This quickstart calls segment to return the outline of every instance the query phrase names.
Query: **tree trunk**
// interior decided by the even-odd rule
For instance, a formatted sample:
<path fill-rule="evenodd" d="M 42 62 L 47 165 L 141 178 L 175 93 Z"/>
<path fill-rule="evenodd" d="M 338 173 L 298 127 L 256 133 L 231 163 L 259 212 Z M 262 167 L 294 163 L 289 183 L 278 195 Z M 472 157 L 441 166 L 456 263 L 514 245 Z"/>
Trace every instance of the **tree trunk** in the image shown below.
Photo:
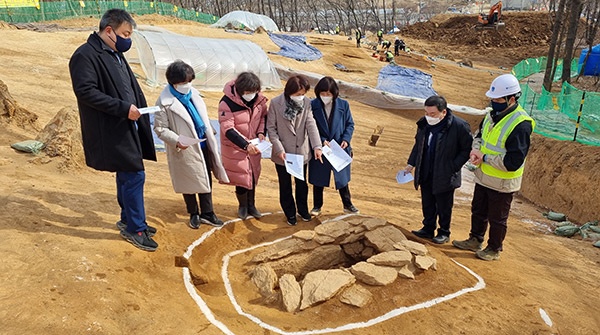
<path fill-rule="evenodd" d="M 543 82 L 543 86 L 549 93 L 551 90 L 553 78 L 552 74 L 555 62 L 555 56 L 556 50 L 558 46 L 558 37 L 562 27 L 562 19 L 565 6 L 566 0 L 560 0 L 558 7 L 558 9 L 555 13 L 552 35 L 551 36 L 550 45 L 547 58 L 547 62 Z"/>
<path fill-rule="evenodd" d="M 571 0 L 570 5 L 570 14 L 568 20 L 568 28 L 566 36 L 565 47 L 565 51 L 563 59 L 563 71 L 561 77 L 562 82 L 570 82 L 571 76 L 571 63 L 573 58 L 574 48 L 575 41 L 581 13 L 583 8 L 581 0 Z"/>

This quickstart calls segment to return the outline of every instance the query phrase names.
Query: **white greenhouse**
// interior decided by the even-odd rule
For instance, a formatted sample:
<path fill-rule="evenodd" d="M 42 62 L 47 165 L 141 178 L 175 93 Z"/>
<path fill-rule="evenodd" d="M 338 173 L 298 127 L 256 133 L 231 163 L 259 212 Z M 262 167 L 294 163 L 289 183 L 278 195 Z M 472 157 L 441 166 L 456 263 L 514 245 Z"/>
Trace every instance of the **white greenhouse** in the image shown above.
<path fill-rule="evenodd" d="M 201 38 L 175 34 L 164 29 L 153 27 L 140 27 L 132 36 L 134 43 L 134 49 L 131 53 L 132 62 L 139 62 L 145 74 L 149 85 L 154 86 L 161 86 L 166 84 L 165 72 L 169 64 L 179 59 L 191 65 L 195 69 L 196 78 L 193 83 L 196 88 L 209 91 L 221 91 L 227 82 L 237 77 L 240 73 L 249 71 L 258 75 L 264 88 L 278 89 L 282 87 L 278 74 L 272 63 L 265 52 L 256 44 L 246 40 Z"/>
<path fill-rule="evenodd" d="M 275 32 L 279 30 L 275 22 L 267 16 L 244 11 L 232 11 L 222 17 L 215 23 L 210 26 L 212 27 L 225 28 L 229 26 L 235 29 L 248 29 L 253 31 L 261 27 L 270 32 Z"/>

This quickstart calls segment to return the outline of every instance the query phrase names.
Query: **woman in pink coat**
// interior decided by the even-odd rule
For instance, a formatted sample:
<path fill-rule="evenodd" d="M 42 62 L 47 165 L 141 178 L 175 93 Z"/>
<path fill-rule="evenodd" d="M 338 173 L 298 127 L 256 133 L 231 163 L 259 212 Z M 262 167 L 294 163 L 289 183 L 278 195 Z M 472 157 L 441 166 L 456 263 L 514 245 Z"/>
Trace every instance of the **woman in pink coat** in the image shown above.
<path fill-rule="evenodd" d="M 222 162 L 229 178 L 229 184 L 236 186 L 236 195 L 239 203 L 238 216 L 243 220 L 249 215 L 259 219 L 262 215 L 255 206 L 255 190 L 261 171 L 261 153 L 254 144 L 249 141 L 257 138 L 261 141 L 265 141 L 265 120 L 267 113 L 266 103 L 268 99 L 260 92 L 261 84 L 258 76 L 250 72 L 243 72 L 236 79 L 226 84 L 223 91 L 224 95 L 219 104 L 219 113 L 221 152 Z"/>

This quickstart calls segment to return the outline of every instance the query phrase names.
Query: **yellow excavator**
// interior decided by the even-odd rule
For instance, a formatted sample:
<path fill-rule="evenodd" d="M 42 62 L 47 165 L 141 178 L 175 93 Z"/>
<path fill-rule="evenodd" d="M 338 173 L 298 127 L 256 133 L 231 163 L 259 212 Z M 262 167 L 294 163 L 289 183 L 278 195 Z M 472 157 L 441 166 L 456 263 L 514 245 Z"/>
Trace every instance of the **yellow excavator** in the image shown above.
<path fill-rule="evenodd" d="M 504 30 L 505 26 L 504 22 L 501 22 L 502 16 L 502 1 L 499 1 L 493 5 L 490 9 L 487 15 L 483 13 L 478 16 L 478 22 L 475 26 L 476 29 L 487 29 Z"/>

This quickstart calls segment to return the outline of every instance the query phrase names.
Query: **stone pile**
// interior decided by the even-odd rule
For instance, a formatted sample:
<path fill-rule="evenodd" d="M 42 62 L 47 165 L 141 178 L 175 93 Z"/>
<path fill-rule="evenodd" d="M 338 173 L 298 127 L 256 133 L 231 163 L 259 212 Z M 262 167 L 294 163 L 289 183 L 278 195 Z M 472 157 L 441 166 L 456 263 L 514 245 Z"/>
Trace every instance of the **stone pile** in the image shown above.
<path fill-rule="evenodd" d="M 422 244 L 407 239 L 399 228 L 383 219 L 364 216 L 352 216 L 344 219 L 327 222 L 318 226 L 313 230 L 305 230 L 295 233 L 292 237 L 269 246 L 262 252 L 253 257 L 252 261 L 255 265 L 250 272 L 251 279 L 267 303 L 282 301 L 284 309 L 289 312 L 302 310 L 336 297 L 343 303 L 359 307 L 363 307 L 373 300 L 369 287 L 389 285 L 398 279 L 414 279 L 416 275 L 430 269 L 436 269 L 436 260 L 430 256 L 426 247 Z"/>

